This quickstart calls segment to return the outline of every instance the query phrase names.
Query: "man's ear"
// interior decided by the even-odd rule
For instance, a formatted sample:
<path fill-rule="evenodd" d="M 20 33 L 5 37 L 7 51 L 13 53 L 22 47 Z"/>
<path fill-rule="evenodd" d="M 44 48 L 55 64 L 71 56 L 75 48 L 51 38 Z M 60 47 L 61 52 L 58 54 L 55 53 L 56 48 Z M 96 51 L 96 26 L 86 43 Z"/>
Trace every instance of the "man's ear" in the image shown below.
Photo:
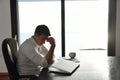
<path fill-rule="evenodd" d="M 36 33 L 34 33 L 34 36 L 38 36 L 38 34 Z"/>

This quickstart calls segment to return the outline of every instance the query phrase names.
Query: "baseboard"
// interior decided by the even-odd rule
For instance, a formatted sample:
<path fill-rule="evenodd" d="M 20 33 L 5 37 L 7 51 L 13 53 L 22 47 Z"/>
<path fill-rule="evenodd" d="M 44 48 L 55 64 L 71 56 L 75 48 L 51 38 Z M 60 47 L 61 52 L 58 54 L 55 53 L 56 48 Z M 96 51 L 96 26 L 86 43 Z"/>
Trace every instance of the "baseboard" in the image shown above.
<path fill-rule="evenodd" d="M 10 75 L 6 72 L 0 72 L 0 76 L 8 76 Z"/>
<path fill-rule="evenodd" d="M 9 74 L 6 72 L 0 72 L 0 80 L 11 80 L 9 78 Z"/>

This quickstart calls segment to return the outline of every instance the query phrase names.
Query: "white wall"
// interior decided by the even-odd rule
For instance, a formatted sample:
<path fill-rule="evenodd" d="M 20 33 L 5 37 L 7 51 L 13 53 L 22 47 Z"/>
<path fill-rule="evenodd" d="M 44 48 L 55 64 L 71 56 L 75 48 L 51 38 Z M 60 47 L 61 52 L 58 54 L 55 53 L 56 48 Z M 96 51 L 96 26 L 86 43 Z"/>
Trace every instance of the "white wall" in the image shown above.
<path fill-rule="evenodd" d="M 0 0 L 0 45 L 2 44 L 3 39 L 7 37 L 11 37 L 11 26 L 10 13 L 10 0 Z M 6 65 L 5 65 L 2 53 L 2 47 L 0 46 L 0 72 L 7 72 Z"/>
<path fill-rule="evenodd" d="M 117 0 L 117 14 L 116 21 L 117 19 L 116 26 L 116 56 L 120 56 L 120 0 Z"/>

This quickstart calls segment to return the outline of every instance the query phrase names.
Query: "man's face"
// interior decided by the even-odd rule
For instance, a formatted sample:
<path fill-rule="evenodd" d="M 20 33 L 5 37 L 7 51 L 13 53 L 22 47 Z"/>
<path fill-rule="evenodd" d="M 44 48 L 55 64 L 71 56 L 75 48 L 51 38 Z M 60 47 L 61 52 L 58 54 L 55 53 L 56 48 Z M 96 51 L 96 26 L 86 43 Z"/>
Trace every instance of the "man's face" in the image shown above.
<path fill-rule="evenodd" d="M 38 45 L 41 45 L 45 43 L 45 42 L 48 38 L 48 36 L 43 34 L 39 36 L 38 37 L 38 43 L 37 41 Z"/>

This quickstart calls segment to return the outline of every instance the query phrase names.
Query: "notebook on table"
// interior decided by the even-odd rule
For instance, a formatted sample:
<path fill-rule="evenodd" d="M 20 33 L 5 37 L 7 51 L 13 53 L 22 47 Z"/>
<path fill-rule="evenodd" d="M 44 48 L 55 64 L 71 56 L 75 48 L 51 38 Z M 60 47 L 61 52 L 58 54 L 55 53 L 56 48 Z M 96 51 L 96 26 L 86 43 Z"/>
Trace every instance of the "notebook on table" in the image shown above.
<path fill-rule="evenodd" d="M 63 59 L 61 59 L 51 65 L 50 70 L 51 73 L 55 73 L 66 74 L 70 75 L 71 74 L 78 68 L 80 64 L 67 60 Z"/>

